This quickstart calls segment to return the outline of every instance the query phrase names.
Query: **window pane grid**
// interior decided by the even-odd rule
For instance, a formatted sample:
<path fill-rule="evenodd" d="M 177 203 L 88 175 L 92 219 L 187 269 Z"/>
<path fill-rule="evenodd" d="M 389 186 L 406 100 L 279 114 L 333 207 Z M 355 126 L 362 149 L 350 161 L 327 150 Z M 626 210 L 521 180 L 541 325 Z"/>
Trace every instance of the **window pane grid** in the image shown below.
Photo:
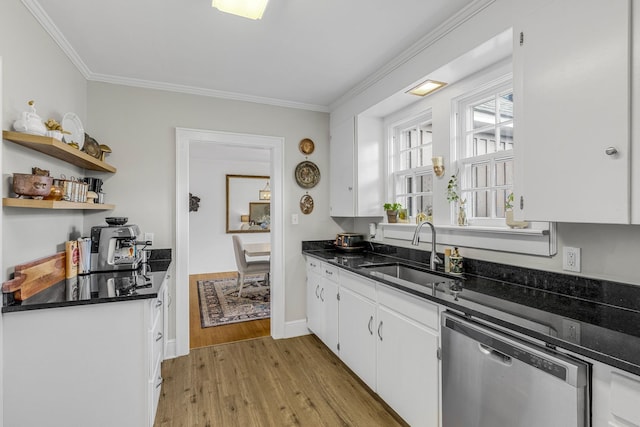
<path fill-rule="evenodd" d="M 508 89 L 498 89 L 492 92 L 485 92 L 474 99 L 470 97 L 460 103 L 462 121 L 459 125 L 462 144 L 459 161 L 462 171 L 459 181 L 461 186 L 460 193 L 462 199 L 466 199 L 467 213 L 469 219 L 478 218 L 490 219 L 505 218 L 505 199 L 512 191 L 513 181 L 513 89 Z"/>

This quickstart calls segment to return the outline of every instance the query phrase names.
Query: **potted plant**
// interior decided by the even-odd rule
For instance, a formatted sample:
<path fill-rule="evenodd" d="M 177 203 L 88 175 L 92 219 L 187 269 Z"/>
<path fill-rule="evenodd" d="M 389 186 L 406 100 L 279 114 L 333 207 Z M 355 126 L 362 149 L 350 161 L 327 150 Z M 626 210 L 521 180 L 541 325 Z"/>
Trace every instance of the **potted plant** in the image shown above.
<path fill-rule="evenodd" d="M 397 223 L 398 212 L 402 207 L 403 206 L 399 203 L 385 203 L 383 206 L 387 214 L 388 222 L 391 223 Z"/>
<path fill-rule="evenodd" d="M 466 199 L 461 198 L 458 193 L 458 170 L 456 173 L 450 177 L 447 187 L 447 199 L 449 202 L 453 202 L 457 203 L 458 207 L 457 221 L 458 225 L 462 226 L 467 225 L 467 219 L 465 207 Z"/>
<path fill-rule="evenodd" d="M 505 220 L 507 225 L 511 228 L 526 228 L 529 223 L 525 221 L 514 221 L 513 216 L 513 211 L 514 193 L 510 192 L 508 196 L 505 199 Z"/>

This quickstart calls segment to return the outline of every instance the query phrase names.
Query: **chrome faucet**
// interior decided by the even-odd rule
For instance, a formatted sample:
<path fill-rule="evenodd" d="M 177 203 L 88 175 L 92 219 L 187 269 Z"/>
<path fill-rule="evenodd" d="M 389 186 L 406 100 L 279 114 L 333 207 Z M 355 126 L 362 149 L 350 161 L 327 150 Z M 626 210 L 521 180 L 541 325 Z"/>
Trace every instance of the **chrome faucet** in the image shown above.
<path fill-rule="evenodd" d="M 420 231 L 423 225 L 427 224 L 431 227 L 432 235 L 431 241 L 432 245 L 430 257 L 430 269 L 436 271 L 436 264 L 443 264 L 443 262 L 438 256 L 436 252 L 436 230 L 434 226 L 431 222 L 427 221 L 422 221 L 416 227 L 412 241 L 412 245 L 418 246 L 419 242 L 419 237 Z"/>

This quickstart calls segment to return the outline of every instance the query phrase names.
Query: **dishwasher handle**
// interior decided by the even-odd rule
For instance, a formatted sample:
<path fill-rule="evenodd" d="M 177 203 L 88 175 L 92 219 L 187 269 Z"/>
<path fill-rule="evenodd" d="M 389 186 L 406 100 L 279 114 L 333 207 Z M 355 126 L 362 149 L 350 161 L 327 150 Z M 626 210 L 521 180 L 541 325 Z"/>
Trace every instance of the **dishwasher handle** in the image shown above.
<path fill-rule="evenodd" d="M 587 382 L 587 375 L 588 369 L 586 363 L 577 360 L 565 355 L 550 351 L 533 343 L 528 342 L 476 322 L 471 321 L 446 311 L 442 316 L 442 323 L 443 331 L 448 330 L 464 335 L 480 344 L 484 354 L 490 355 L 503 363 L 512 363 L 512 359 L 507 362 L 507 358 L 519 360 L 548 374 L 556 377 L 575 387 L 584 387 Z"/>

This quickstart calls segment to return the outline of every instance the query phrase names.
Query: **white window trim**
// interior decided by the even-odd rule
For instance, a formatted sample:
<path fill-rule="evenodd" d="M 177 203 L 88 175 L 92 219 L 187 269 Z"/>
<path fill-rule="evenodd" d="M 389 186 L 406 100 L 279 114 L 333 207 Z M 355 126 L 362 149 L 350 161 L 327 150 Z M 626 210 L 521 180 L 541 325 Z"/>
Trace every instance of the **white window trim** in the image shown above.
<path fill-rule="evenodd" d="M 437 232 L 436 240 L 438 245 L 474 248 L 487 250 L 545 256 L 551 256 L 557 253 L 556 223 L 540 223 L 548 225 L 548 228 L 537 228 L 517 229 L 475 226 L 435 225 Z M 401 224 L 379 223 L 378 228 L 379 232 L 377 238 L 382 237 L 388 239 L 411 241 L 416 228 L 416 224 Z M 420 242 L 431 243 L 431 230 L 425 227 L 420 231 Z"/>
<path fill-rule="evenodd" d="M 452 116 L 450 121 L 452 134 L 455 135 L 455 142 L 451 148 L 451 158 L 455 160 L 455 171 L 459 171 L 463 171 L 467 165 L 479 163 L 483 161 L 494 162 L 500 158 L 514 158 L 513 150 L 499 151 L 492 153 L 471 157 L 460 158 L 466 150 L 466 137 L 467 133 L 466 129 L 462 129 L 462 115 L 467 113 L 468 106 L 477 102 L 482 98 L 490 94 L 494 94 L 512 88 L 512 74 L 510 73 L 486 83 L 451 100 L 452 104 Z M 470 223 L 475 226 L 487 226 L 499 229 L 508 228 L 504 218 L 470 218 Z M 470 188 L 469 183 L 470 177 L 461 173 L 460 184 L 463 188 Z M 452 207 L 451 214 L 451 219 L 453 225 L 456 220 L 457 214 Z"/>

